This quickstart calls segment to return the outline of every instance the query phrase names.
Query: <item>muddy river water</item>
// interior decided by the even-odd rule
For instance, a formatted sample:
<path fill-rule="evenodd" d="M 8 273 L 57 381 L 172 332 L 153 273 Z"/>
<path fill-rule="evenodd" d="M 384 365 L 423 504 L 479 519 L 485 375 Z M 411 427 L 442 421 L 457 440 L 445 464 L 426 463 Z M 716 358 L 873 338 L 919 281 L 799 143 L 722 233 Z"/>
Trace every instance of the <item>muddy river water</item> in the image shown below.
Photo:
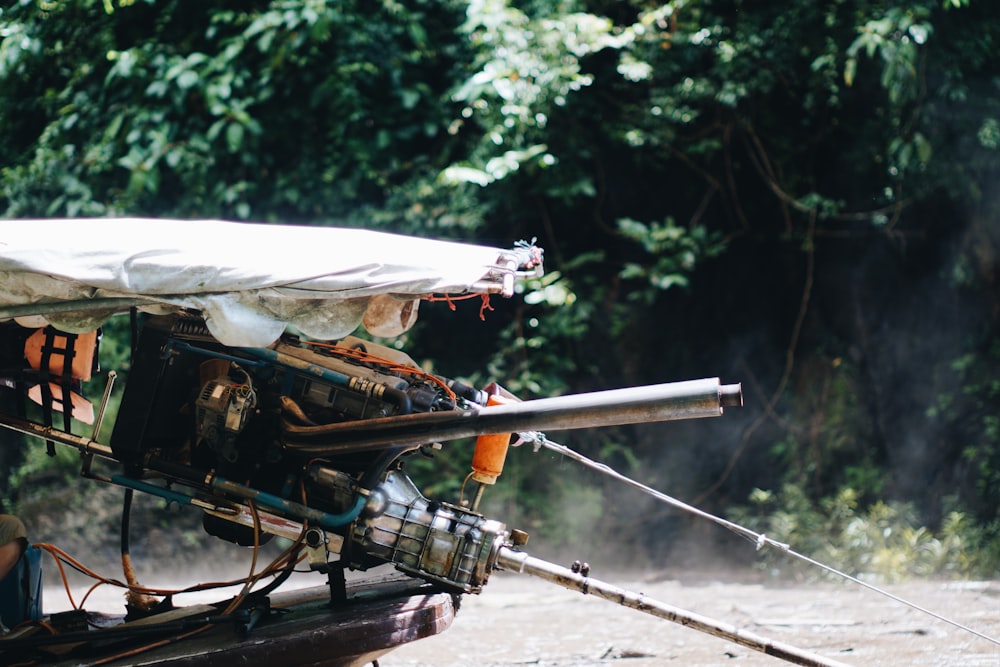
<path fill-rule="evenodd" d="M 725 625 L 835 661 L 858 666 L 1000 667 L 1000 596 L 1000 581 L 917 581 L 885 586 L 886 591 L 995 639 L 987 640 L 852 583 L 783 583 L 753 575 L 712 572 L 689 575 L 675 570 L 670 577 L 638 573 L 593 573 L 602 580 Z M 464 595 L 453 624 L 441 634 L 402 646 L 380 660 L 379 667 L 492 667 L 525 665 L 539 667 L 652 667 L 662 665 L 693 667 L 778 667 L 789 663 L 720 638 L 522 575 L 496 572 L 480 595 Z M 121 590 L 101 587 L 87 600 L 87 609 L 121 610 Z M 64 590 L 54 585 L 45 594 L 47 613 L 68 607 Z M 78 603 L 88 588 L 82 585 L 72 587 Z M 322 583 L 310 578 L 307 585 Z M 216 590 L 213 600 L 222 599 Z"/>
<path fill-rule="evenodd" d="M 605 665 L 616 667 L 652 667 L 656 665 L 759 667 L 786 665 L 790 663 L 689 628 L 523 576 L 503 573 L 494 576 L 480 596 L 466 596 L 452 626 L 440 635 L 403 646 L 381 660 L 380 667 L 435 667 L 531 665 L 541 667 L 576 667 Z M 825 659 L 861 666 L 1000 666 L 1000 646 L 861 587 L 847 583 L 783 585 L 709 574 L 685 580 L 663 580 L 635 575 L 601 576 L 604 580 L 745 631 L 819 655 Z M 919 581 L 885 587 L 892 593 L 1000 641 L 1000 582 L 937 582 Z"/>

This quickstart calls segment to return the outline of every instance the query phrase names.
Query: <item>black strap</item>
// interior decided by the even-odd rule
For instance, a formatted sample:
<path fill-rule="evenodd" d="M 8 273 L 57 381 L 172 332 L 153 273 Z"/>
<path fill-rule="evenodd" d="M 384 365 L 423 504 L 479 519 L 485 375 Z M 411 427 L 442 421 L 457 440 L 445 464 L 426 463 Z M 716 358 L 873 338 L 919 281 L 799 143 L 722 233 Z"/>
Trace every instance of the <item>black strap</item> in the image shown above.
<path fill-rule="evenodd" d="M 76 353 L 77 334 L 59 332 L 51 328 L 46 328 L 44 341 L 41 347 L 40 372 L 40 384 L 44 424 L 52 427 L 54 402 L 50 383 L 58 384 L 60 390 L 63 416 L 63 430 L 70 434 L 72 422 L 72 404 L 71 393 L 75 384 L 72 372 L 72 361 Z M 52 358 L 56 354 L 62 355 L 62 374 L 54 377 L 49 371 Z M 55 442 L 46 440 L 46 451 L 49 456 L 55 456 Z M 63 347 L 56 346 L 58 336 L 66 339 Z"/>

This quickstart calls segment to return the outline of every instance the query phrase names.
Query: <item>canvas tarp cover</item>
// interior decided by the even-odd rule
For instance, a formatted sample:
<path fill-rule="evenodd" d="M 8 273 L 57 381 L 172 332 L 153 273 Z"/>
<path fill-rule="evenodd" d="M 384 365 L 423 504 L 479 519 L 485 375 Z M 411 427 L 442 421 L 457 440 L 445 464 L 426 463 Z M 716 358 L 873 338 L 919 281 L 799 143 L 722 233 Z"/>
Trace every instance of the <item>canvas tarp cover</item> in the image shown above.
<path fill-rule="evenodd" d="M 265 346 L 276 340 L 289 324 L 314 339 L 333 340 L 349 334 L 362 324 L 375 336 L 398 336 L 415 322 L 418 299 L 434 294 L 499 293 L 509 297 L 517 270 L 537 263 L 537 250 L 522 248 L 510 250 L 348 228 L 239 223 L 213 220 L 118 219 L 0 220 L 0 317 L 31 325 L 47 323 L 68 332 L 92 331 L 111 315 L 135 306 L 150 313 L 182 308 L 200 311 L 214 337 L 231 346 Z"/>

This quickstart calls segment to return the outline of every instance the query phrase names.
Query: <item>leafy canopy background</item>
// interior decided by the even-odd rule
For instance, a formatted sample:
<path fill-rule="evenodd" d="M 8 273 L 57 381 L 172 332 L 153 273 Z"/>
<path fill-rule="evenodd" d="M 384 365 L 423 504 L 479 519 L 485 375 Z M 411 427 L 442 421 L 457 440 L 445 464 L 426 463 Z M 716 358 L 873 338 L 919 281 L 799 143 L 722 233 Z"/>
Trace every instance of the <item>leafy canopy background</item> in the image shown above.
<path fill-rule="evenodd" d="M 0 10 L 0 207 L 6 217 L 137 215 L 359 226 L 502 245 L 535 237 L 546 250 L 547 276 L 480 322 L 473 309 L 424 308 L 421 325 L 401 342 L 411 354 L 442 372 L 482 382 L 495 378 L 525 397 L 710 376 L 743 382 L 747 406 L 716 420 L 566 434 L 565 441 L 657 487 L 712 509 L 737 508 L 778 534 L 861 552 L 872 548 L 849 523 L 925 530 L 910 541 L 916 554 L 939 546 L 938 570 L 995 572 L 1000 494 L 997 183 L 1000 145 L 999 7 L 983 0 L 831 0 L 620 2 L 382 1 L 17 0 Z M 686 520 L 558 462 L 516 450 L 489 509 L 553 547 L 598 533 L 638 555 L 670 553 L 690 531 Z M 453 495 L 466 469 L 468 451 L 448 449 L 424 483 L 429 492 Z M 8 498 L 46 466 L 8 446 L 2 457 Z M 127 370 L 122 348 L 112 346 L 106 366 Z"/>

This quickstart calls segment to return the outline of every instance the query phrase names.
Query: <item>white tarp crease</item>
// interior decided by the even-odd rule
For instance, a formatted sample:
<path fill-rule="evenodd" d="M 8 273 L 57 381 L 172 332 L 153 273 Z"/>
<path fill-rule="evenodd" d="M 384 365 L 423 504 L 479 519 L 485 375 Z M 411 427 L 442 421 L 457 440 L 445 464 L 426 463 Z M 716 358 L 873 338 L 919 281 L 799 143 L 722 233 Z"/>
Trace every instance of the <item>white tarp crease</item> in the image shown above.
<path fill-rule="evenodd" d="M 494 293 L 510 296 L 514 275 L 525 267 L 540 270 L 540 250 L 524 248 L 509 250 L 356 229 L 241 223 L 213 220 L 121 219 L 0 220 L 0 317 L 38 324 L 37 316 L 69 333 L 93 330 L 109 316 L 134 305 L 151 312 L 180 308 L 200 310 L 213 335 L 227 346 L 265 346 L 276 340 L 289 324 L 313 339 L 333 340 L 348 335 L 362 323 L 375 336 L 397 336 L 414 324 L 419 298 L 435 294 Z"/>

